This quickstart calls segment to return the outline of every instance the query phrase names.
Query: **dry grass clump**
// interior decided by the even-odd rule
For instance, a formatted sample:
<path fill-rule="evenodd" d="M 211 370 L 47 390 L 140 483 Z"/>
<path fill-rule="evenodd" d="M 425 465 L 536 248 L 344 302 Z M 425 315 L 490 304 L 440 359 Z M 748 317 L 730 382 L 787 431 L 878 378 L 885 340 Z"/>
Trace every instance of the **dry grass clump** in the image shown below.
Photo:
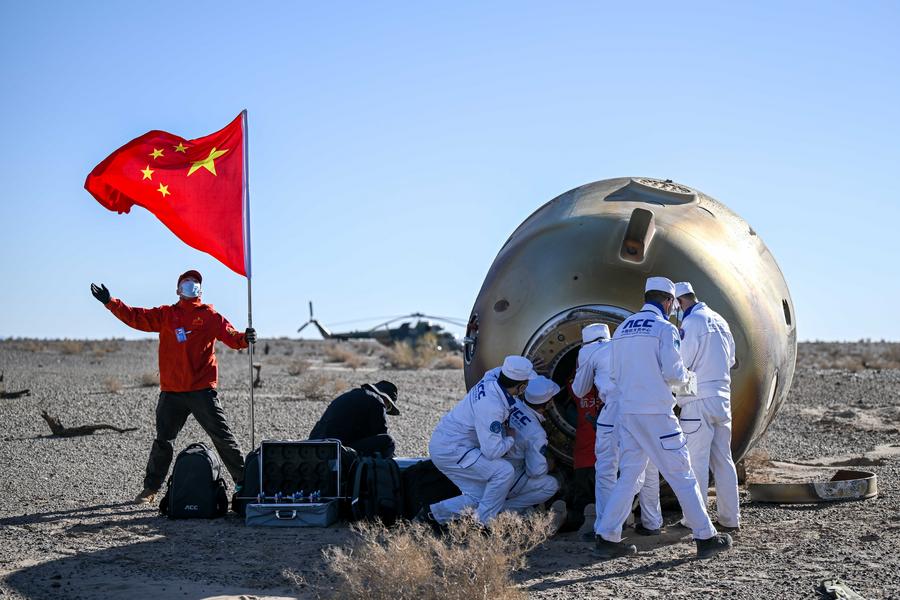
<path fill-rule="evenodd" d="M 21 339 L 16 339 L 13 346 L 14 348 L 22 351 L 35 353 L 36 352 L 43 352 L 48 350 L 46 343 L 40 340 L 25 338 Z"/>
<path fill-rule="evenodd" d="M 464 366 L 464 361 L 462 357 L 456 354 L 451 354 L 437 360 L 432 367 L 435 369 L 462 369 Z"/>
<path fill-rule="evenodd" d="M 320 371 L 309 373 L 302 378 L 298 385 L 298 390 L 303 396 L 307 400 L 319 401 L 330 400 L 350 388 L 350 384 L 342 379 Z"/>
<path fill-rule="evenodd" d="M 103 383 L 104 387 L 108 392 L 113 393 L 121 393 L 123 386 L 121 382 L 117 378 L 113 377 L 107 377 Z"/>
<path fill-rule="evenodd" d="M 304 359 L 295 359 L 288 364 L 286 368 L 287 373 L 292 376 L 299 376 L 308 371 L 312 363 L 310 360 Z"/>
<path fill-rule="evenodd" d="M 107 354 L 118 352 L 120 349 L 120 344 L 118 339 L 111 339 L 109 340 L 100 340 L 91 342 L 90 345 L 94 356 L 101 357 Z"/>
<path fill-rule="evenodd" d="M 551 515 L 539 512 L 525 518 L 512 513 L 501 513 L 491 524 L 490 534 L 485 534 L 477 519 L 470 515 L 451 523 L 448 535 L 436 538 L 428 527 L 418 523 L 408 523 L 389 529 L 379 522 L 362 522 L 352 526 L 359 537 L 351 547 L 331 547 L 324 551 L 325 561 L 338 584 L 320 584 L 319 594 L 326 597 L 365 600 L 468 600 L 478 598 L 509 600 L 526 598 L 526 594 L 515 586 L 511 578 L 512 574 L 526 565 L 526 554 L 551 536 Z"/>
<path fill-rule="evenodd" d="M 330 345 L 326 347 L 324 352 L 327 362 L 338 363 L 342 363 L 355 370 L 367 363 L 365 358 L 350 348 L 339 345 Z"/>
<path fill-rule="evenodd" d="M 414 346 L 408 342 L 400 342 L 389 348 L 385 355 L 388 366 L 399 369 L 414 369 L 429 368 L 445 354 L 439 347 L 436 336 L 430 333 L 422 336 Z"/>
<path fill-rule="evenodd" d="M 149 371 L 143 373 L 140 378 L 139 383 L 141 387 L 154 387 L 159 385 L 159 376 L 158 372 Z"/>
<path fill-rule="evenodd" d="M 882 341 L 878 342 L 866 339 L 855 342 L 834 343 L 814 342 L 800 345 L 798 362 L 802 365 L 822 369 L 834 369 L 858 372 L 867 369 L 900 369 L 900 344 Z"/>
<path fill-rule="evenodd" d="M 83 341 L 75 340 L 63 340 L 59 345 L 59 350 L 61 354 L 72 355 L 81 354 L 85 350 L 86 346 Z"/>

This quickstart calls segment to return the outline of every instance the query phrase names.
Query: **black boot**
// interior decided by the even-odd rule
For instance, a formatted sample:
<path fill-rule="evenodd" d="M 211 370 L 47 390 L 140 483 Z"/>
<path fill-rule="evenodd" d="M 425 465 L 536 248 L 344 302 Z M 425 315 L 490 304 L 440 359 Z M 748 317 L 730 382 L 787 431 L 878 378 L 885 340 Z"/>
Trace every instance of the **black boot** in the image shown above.
<path fill-rule="evenodd" d="M 625 556 L 633 555 L 637 553 L 637 549 L 634 545 L 623 542 L 615 542 L 607 541 L 597 534 L 595 542 L 595 555 L 602 559 L 610 559 Z"/>
<path fill-rule="evenodd" d="M 646 536 L 655 536 L 660 535 L 662 529 L 649 529 L 644 527 L 642 523 L 637 523 L 634 527 L 635 532 L 639 535 Z"/>
<path fill-rule="evenodd" d="M 732 546 L 732 539 L 730 535 L 726 533 L 718 533 L 714 536 L 704 540 L 695 540 L 697 549 L 697 558 L 702 559 L 709 558 L 718 553 L 729 550 Z"/>
<path fill-rule="evenodd" d="M 430 527 L 436 536 L 440 536 L 446 533 L 447 527 L 437 521 L 431 512 L 429 505 L 424 505 L 413 519 L 414 522 L 426 525 Z"/>
<path fill-rule="evenodd" d="M 581 528 L 585 521 L 584 515 L 575 511 L 567 511 L 566 518 L 564 522 L 557 532 L 560 533 L 568 533 L 577 531 Z"/>

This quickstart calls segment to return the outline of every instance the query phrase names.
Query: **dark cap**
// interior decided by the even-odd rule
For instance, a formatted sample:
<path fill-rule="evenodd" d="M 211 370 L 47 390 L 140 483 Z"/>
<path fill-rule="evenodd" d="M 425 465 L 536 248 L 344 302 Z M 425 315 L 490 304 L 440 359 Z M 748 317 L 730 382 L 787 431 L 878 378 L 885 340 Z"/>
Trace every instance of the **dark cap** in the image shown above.
<path fill-rule="evenodd" d="M 196 270 L 188 270 L 179 276 L 177 282 L 177 286 L 183 280 L 187 278 L 194 278 L 197 282 L 202 284 L 202 277 L 200 273 Z"/>
<path fill-rule="evenodd" d="M 393 416 L 399 415 L 400 412 L 396 405 L 398 390 L 395 384 L 386 380 L 382 380 L 372 386 L 385 401 L 386 413 Z"/>

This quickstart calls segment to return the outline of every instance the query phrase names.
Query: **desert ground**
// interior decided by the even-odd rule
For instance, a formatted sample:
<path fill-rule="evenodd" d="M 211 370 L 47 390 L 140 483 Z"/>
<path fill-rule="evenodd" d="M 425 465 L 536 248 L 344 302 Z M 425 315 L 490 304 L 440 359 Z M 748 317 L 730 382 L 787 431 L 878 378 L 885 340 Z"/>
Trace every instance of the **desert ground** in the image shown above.
<path fill-rule="evenodd" d="M 154 429 L 157 342 L 0 340 L 0 368 L 6 393 L 29 387 L 31 395 L 0 399 L 0 465 L 0 598 L 309 598 L 318 592 L 307 583 L 329 577 L 321 550 L 353 541 L 346 524 L 324 529 L 248 529 L 236 515 L 213 521 L 169 521 L 153 508 L 130 503 L 139 490 Z M 710 561 L 696 561 L 689 535 L 670 527 L 661 537 L 637 539 L 639 555 L 600 563 L 578 533 L 555 536 L 528 555 L 528 567 L 515 575 L 516 582 L 533 598 L 653 598 L 657 597 L 814 598 L 819 580 L 838 576 L 865 598 L 900 598 L 900 345 L 864 341 L 855 344 L 801 343 L 794 383 L 788 401 L 747 463 L 752 477 L 771 478 L 812 466 L 826 473 L 836 465 L 858 465 L 877 473 L 880 494 L 873 500 L 812 505 L 770 505 L 751 502 L 746 489 L 741 490 L 743 525 L 732 552 Z M 261 384 L 256 390 L 256 439 L 304 439 L 327 402 L 341 388 L 389 378 L 399 386 L 402 414 L 390 420 L 400 456 L 423 456 L 434 424 L 465 392 L 460 362 L 448 359 L 440 368 L 400 368 L 377 344 L 334 344 L 291 340 L 263 340 L 258 344 Z M 248 355 L 220 347 L 220 396 L 243 449 L 250 449 Z M 52 436 L 41 410 L 57 416 L 66 427 L 102 423 L 138 430 L 124 433 L 109 431 L 69 438 Z M 176 450 L 207 437 L 191 419 L 177 442 Z"/>

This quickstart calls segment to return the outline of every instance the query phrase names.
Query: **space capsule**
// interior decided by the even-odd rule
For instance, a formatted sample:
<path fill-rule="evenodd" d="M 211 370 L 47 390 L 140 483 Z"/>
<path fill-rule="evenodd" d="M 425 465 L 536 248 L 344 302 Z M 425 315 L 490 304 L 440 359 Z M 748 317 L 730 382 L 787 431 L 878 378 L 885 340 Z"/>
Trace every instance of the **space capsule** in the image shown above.
<path fill-rule="evenodd" d="M 698 190 L 669 180 L 646 178 L 616 178 L 591 183 L 566 192 L 540 207 L 514 231 L 495 257 L 470 314 L 464 348 L 466 385 L 472 387 L 487 369 L 500 365 L 507 354 L 522 354 L 533 361 L 538 372 L 558 382 L 563 390 L 551 402 L 546 423 L 552 453 L 565 463 L 571 464 L 576 412 L 566 384 L 573 378 L 583 325 L 606 322 L 612 332 L 618 324 L 642 306 L 645 278 L 655 275 L 691 282 L 698 297 L 729 322 L 735 340 L 737 361 L 732 370 L 733 454 L 736 461 L 759 440 L 789 393 L 796 359 L 796 317 L 787 284 L 772 254 L 753 229 L 725 205 Z"/>

